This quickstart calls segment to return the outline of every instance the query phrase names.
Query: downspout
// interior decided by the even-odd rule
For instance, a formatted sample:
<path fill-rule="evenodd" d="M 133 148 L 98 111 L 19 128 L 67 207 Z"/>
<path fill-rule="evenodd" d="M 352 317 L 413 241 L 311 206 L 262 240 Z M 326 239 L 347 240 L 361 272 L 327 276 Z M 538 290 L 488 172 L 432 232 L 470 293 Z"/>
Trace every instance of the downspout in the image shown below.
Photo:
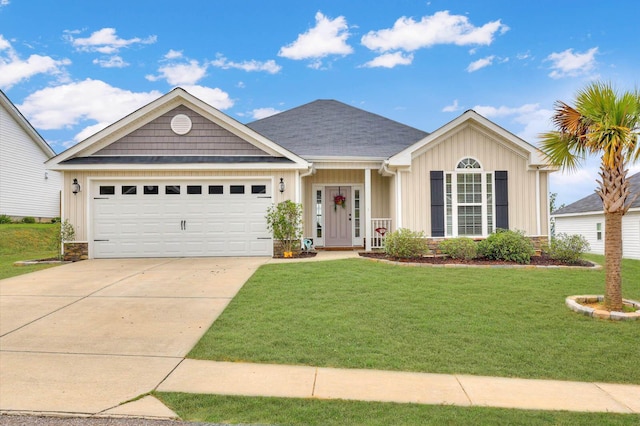
<path fill-rule="evenodd" d="M 396 177 L 395 182 L 395 191 L 396 201 L 395 206 L 396 224 L 394 229 L 399 229 L 402 225 L 402 208 L 401 185 L 401 174 L 395 171 L 391 171 L 388 167 L 388 161 L 385 160 L 382 165 L 380 170 L 381 174 L 385 174 Z"/>
<path fill-rule="evenodd" d="M 302 178 L 315 174 L 315 168 L 313 163 L 311 163 L 308 170 L 304 173 L 297 172 L 298 176 L 297 178 L 296 199 L 296 203 L 301 203 L 302 201 Z"/>
<path fill-rule="evenodd" d="M 540 170 L 538 165 L 536 172 L 536 212 L 537 210 L 536 219 L 536 225 L 537 229 L 536 230 L 537 236 L 541 236 L 541 219 L 542 213 L 540 209 L 541 205 L 540 194 Z"/>

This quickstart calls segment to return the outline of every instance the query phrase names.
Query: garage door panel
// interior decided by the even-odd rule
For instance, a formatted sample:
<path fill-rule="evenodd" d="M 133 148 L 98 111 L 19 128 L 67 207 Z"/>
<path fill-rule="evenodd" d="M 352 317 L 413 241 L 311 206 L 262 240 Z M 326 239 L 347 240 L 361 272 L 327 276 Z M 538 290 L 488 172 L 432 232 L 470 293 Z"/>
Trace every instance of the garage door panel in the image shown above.
<path fill-rule="evenodd" d="M 115 185 L 115 194 L 107 197 L 97 197 L 93 200 L 92 243 L 92 256 L 97 257 L 134 257 L 233 256 L 270 255 L 272 251 L 272 240 L 266 226 L 266 212 L 272 200 L 263 195 L 259 198 L 254 194 L 250 194 L 252 181 L 244 182 L 245 194 L 229 194 L 231 183 L 222 181 L 200 181 L 187 184 L 202 186 L 202 194 L 188 194 L 186 183 L 159 180 L 151 182 L 120 181 L 116 182 L 95 182 L 92 188 L 93 193 L 97 193 L 100 185 Z M 158 194 L 144 194 L 144 185 L 158 185 Z M 166 185 L 180 186 L 180 194 L 165 194 Z M 208 184 L 223 188 L 223 194 L 208 194 Z M 122 194 L 122 185 L 138 187 L 136 193 Z M 243 182 L 234 182 L 233 186 L 242 186 Z M 266 181 L 258 181 L 262 186 Z"/>

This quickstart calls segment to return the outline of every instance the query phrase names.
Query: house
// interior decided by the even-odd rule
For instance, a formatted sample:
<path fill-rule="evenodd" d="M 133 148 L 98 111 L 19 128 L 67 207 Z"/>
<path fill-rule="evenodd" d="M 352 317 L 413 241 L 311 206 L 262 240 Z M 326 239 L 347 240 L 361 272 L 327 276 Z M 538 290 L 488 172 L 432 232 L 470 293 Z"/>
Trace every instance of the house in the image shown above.
<path fill-rule="evenodd" d="M 315 247 L 372 249 L 380 245 L 385 233 L 402 227 L 424 232 L 432 240 L 464 235 L 482 238 L 499 228 L 520 229 L 536 240 L 546 241 L 548 235 L 548 175 L 551 171 L 537 149 L 471 110 L 430 134 L 333 100 L 320 100 L 244 125 L 178 87 L 48 161 L 47 167 L 64 173 L 62 214 L 74 225 L 78 242 L 90 257 L 203 256 L 273 255 L 273 241 L 266 227 L 265 213 L 270 205 L 289 199 L 304 205 L 304 237 L 312 239 Z"/>
<path fill-rule="evenodd" d="M 592 194 L 553 212 L 552 216 L 555 220 L 555 233 L 576 234 L 584 236 L 590 244 L 591 253 L 604 254 L 604 236 L 606 231 L 602 200 L 596 192 Z M 624 258 L 640 259 L 640 172 L 628 178 L 631 197 L 637 196 L 626 214 L 622 217 L 622 233 L 623 245 L 622 249 Z"/>
<path fill-rule="evenodd" d="M 25 217 L 33 217 L 39 221 L 46 221 L 52 218 L 60 216 L 60 192 L 62 180 L 62 175 L 58 172 L 45 169 L 45 162 L 56 154 L 4 93 L 0 90 L 0 214 L 9 216 L 16 220 Z"/>

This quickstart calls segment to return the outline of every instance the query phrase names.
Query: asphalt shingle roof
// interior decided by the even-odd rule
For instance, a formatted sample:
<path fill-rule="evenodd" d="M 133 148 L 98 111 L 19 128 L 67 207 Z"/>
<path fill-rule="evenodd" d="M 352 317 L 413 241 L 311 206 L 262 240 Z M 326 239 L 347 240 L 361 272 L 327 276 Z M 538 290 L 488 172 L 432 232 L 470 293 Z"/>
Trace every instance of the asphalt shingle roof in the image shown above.
<path fill-rule="evenodd" d="M 594 193 L 553 212 L 552 215 L 570 214 L 592 212 L 599 212 L 603 211 L 602 201 L 597 193 Z M 630 192 L 632 197 L 636 194 L 639 194 L 631 206 L 633 208 L 640 208 L 640 173 L 638 173 L 628 178 Z M 594 181 L 594 188 L 596 184 Z"/>
<path fill-rule="evenodd" d="M 248 124 L 247 126 L 299 156 L 307 159 L 311 157 L 360 157 L 386 159 L 425 137 L 428 133 L 375 114 L 356 108 L 334 100 L 317 100 L 312 102 Z"/>

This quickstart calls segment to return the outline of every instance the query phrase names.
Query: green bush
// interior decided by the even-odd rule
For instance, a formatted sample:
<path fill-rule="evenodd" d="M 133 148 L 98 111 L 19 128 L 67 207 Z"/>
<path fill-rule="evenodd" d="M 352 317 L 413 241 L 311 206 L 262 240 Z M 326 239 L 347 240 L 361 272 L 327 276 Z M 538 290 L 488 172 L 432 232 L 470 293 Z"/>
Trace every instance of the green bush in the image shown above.
<path fill-rule="evenodd" d="M 581 235 L 574 234 L 572 235 L 568 235 L 564 233 L 560 233 L 556 237 L 552 238 L 548 247 L 544 250 L 547 255 L 553 259 L 568 263 L 577 263 L 585 252 L 589 251 L 590 246 L 587 240 Z"/>
<path fill-rule="evenodd" d="M 294 203 L 290 200 L 286 200 L 276 205 L 272 205 L 267 211 L 267 226 L 269 231 L 272 232 L 274 239 L 282 241 L 283 251 L 288 252 L 292 252 L 294 247 L 300 247 L 300 241 L 303 232 L 302 227 L 303 223 L 302 218 L 303 209 L 301 204 Z"/>
<path fill-rule="evenodd" d="M 51 223 L 54 224 L 61 223 L 61 218 L 59 217 L 55 217 L 51 219 Z"/>
<path fill-rule="evenodd" d="M 400 228 L 386 236 L 384 244 L 385 253 L 389 256 L 397 258 L 409 259 L 421 257 L 428 253 L 428 248 L 425 236 L 423 232 L 417 232 L 404 228 Z"/>
<path fill-rule="evenodd" d="M 510 261 L 522 264 L 526 264 L 530 263 L 531 256 L 535 254 L 533 243 L 526 237 L 522 231 L 515 231 L 499 229 L 486 239 L 478 242 L 478 254 L 482 257 L 498 260 Z"/>
<path fill-rule="evenodd" d="M 36 221 L 34 217 L 26 216 L 25 218 L 24 216 L 21 222 L 25 224 L 32 224 L 36 223 Z"/>
<path fill-rule="evenodd" d="M 470 260 L 476 258 L 478 250 L 477 243 L 469 237 L 459 237 L 444 240 L 439 244 L 439 248 L 442 253 L 454 259 L 461 259 Z"/>
<path fill-rule="evenodd" d="M 9 224 L 13 223 L 13 221 L 10 216 L 9 216 L 5 214 L 1 214 L 0 217 L 0 224 Z"/>

